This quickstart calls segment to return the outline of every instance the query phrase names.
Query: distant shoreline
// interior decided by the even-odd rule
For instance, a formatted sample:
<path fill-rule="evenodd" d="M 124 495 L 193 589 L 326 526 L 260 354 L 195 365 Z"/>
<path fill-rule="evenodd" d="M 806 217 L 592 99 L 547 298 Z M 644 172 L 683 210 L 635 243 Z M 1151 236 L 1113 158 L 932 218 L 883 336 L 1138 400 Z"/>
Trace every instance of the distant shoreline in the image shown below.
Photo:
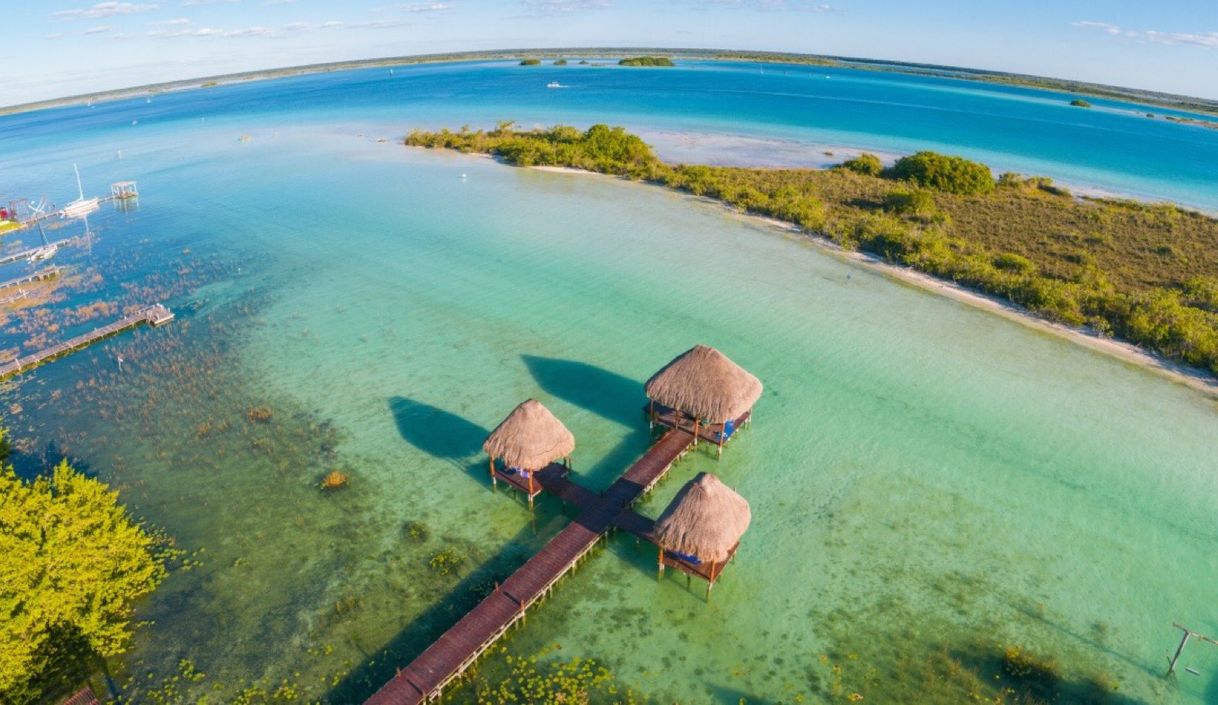
<path fill-rule="evenodd" d="M 662 55 L 677 59 L 821 66 L 928 76 L 1002 85 L 1019 86 L 1075 95 L 1112 99 L 1147 106 L 1218 117 L 1218 100 L 1200 98 L 1063 79 L 967 68 L 850 57 L 776 52 L 678 48 L 634 47 L 627 48 L 573 47 L 494 50 L 376 58 L 285 67 L 194 78 L 117 89 L 0 107 L 0 116 L 11 115 L 67 106 L 119 100 L 162 93 L 213 87 L 242 82 L 352 70 L 473 61 L 517 60 L 523 57 L 546 59 L 572 58 L 617 59 L 646 54 Z M 1202 127 L 1218 127 L 1218 123 L 1201 120 L 1181 120 L 1185 124 L 1197 124 Z"/>

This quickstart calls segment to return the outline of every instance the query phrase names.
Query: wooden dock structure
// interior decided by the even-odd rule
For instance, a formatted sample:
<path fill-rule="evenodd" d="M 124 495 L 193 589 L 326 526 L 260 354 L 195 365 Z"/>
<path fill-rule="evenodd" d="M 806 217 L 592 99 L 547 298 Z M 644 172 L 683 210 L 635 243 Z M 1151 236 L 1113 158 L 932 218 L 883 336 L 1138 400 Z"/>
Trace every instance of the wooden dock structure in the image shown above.
<path fill-rule="evenodd" d="M 141 309 L 137 312 L 89 332 L 74 337 L 44 350 L 0 364 L 0 379 L 28 370 L 45 362 L 89 345 L 97 341 L 143 324 L 158 326 L 175 318 L 173 312 L 162 304 L 155 304 Z"/>
<path fill-rule="evenodd" d="M 74 245 L 82 241 L 82 237 L 76 237 L 66 238 L 24 249 L 0 257 L 0 265 L 3 265 L 23 260 L 34 260 L 39 256 L 47 256 L 46 252 L 52 254 L 61 247 Z M 7 282 L 4 286 L 8 286 Z"/>
<path fill-rule="evenodd" d="M 630 507 L 653 487 L 694 443 L 694 436 L 685 430 L 673 429 L 668 431 L 636 462 L 606 490 L 598 495 L 568 480 L 566 467 L 556 462 L 536 474 L 544 488 L 582 510 L 579 516 L 549 541 L 546 545 L 370 698 L 365 705 L 414 705 L 439 699 L 444 688 L 457 679 L 515 623 L 524 619 L 528 608 L 550 592 L 560 578 L 572 571 L 579 562 L 621 518 L 635 529 L 647 528 L 649 520 L 630 511 Z"/>
<path fill-rule="evenodd" d="M 101 705 L 101 702 L 91 688 L 86 686 L 74 694 L 62 703 L 62 705 Z"/>
<path fill-rule="evenodd" d="M 33 282 L 58 276 L 61 270 L 58 266 L 52 265 L 20 277 L 8 280 L 0 283 L 0 290 Z"/>

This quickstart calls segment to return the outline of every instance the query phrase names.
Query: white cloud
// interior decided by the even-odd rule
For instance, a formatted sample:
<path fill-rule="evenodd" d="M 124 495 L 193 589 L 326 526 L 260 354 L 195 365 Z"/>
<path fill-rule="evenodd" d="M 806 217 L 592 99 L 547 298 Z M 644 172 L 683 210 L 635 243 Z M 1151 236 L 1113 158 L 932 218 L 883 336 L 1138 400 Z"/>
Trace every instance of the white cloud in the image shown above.
<path fill-rule="evenodd" d="M 1123 30 L 1118 26 L 1110 23 L 1094 21 L 1079 21 L 1071 24 L 1078 28 L 1099 30 L 1111 35 L 1140 41 L 1171 45 L 1192 45 L 1207 48 L 1218 48 L 1218 32 L 1205 32 L 1201 33 L 1185 32 L 1164 32 L 1153 30 L 1140 31 L 1130 30 Z"/>
<path fill-rule="evenodd" d="M 1093 29 L 1100 30 L 1112 35 L 1119 35 L 1121 31 L 1120 27 L 1116 25 L 1104 22 L 1092 21 L 1081 21 L 1072 23 L 1072 26 L 1085 29 Z"/>
<path fill-rule="evenodd" d="M 224 29 L 212 27 L 192 27 L 189 19 L 182 18 L 153 24 L 153 28 L 143 35 L 154 38 L 179 38 L 184 37 L 217 38 L 281 37 L 290 33 L 333 30 L 377 29 L 401 26 L 408 23 L 398 20 L 380 20 L 350 23 L 339 21 L 329 21 L 317 23 L 301 22 L 293 22 L 276 27 L 254 26 L 232 29 Z"/>
<path fill-rule="evenodd" d="M 606 8 L 612 6 L 612 0 L 523 0 L 523 4 L 533 14 L 564 14 Z"/>
<path fill-rule="evenodd" d="M 1158 43 L 1175 45 L 1182 44 L 1194 45 L 1206 48 L 1218 48 L 1218 32 L 1196 33 L 1167 33 L 1151 30 L 1143 33 L 1147 40 Z"/>
<path fill-rule="evenodd" d="M 441 12 L 451 9 L 451 5 L 444 3 L 434 2 L 420 4 L 408 5 L 402 6 L 405 10 L 412 13 Z"/>
<path fill-rule="evenodd" d="M 216 37 L 226 35 L 226 31 L 218 28 L 202 27 L 197 28 L 169 29 L 160 29 L 148 31 L 145 36 L 159 38 L 194 37 Z"/>
<path fill-rule="evenodd" d="M 55 11 L 51 13 L 51 18 L 57 20 L 94 19 L 145 12 L 157 9 L 159 5 L 125 2 L 101 2 L 89 7 Z"/>
<path fill-rule="evenodd" d="M 103 25 L 101 26 L 96 26 L 88 28 L 83 31 L 83 34 L 88 35 L 92 35 L 99 34 L 111 31 L 113 27 L 109 25 Z"/>
<path fill-rule="evenodd" d="M 223 34 L 227 37 L 252 37 L 267 36 L 273 34 L 273 30 L 269 28 L 260 26 L 251 27 L 228 31 Z"/>
<path fill-rule="evenodd" d="M 804 0 L 712 0 L 715 5 L 725 6 L 744 7 L 762 10 L 790 10 L 821 13 L 833 11 L 833 7 L 829 3 Z"/>

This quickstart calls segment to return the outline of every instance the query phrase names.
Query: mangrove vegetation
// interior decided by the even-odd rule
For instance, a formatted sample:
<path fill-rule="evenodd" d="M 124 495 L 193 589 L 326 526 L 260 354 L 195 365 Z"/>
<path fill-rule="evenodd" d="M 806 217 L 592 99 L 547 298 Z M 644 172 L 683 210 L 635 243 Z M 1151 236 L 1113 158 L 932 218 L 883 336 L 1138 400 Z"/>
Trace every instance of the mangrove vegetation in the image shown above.
<path fill-rule="evenodd" d="M 622 66 L 665 67 L 671 67 L 675 65 L 668 57 L 660 56 L 641 56 L 621 59 L 618 64 Z"/>
<path fill-rule="evenodd" d="M 887 169 L 875 155 L 862 155 L 832 169 L 761 169 L 664 163 L 639 137 L 619 127 L 595 125 L 585 131 L 568 126 L 522 131 L 505 121 L 492 130 L 413 132 L 404 140 L 407 145 L 490 154 L 518 166 L 546 165 L 570 167 L 650 182 L 725 203 L 747 212 L 781 220 L 851 250 L 858 250 L 1015 303 L 1052 321 L 1115 336 L 1184 363 L 1218 373 L 1218 219 L 1176 206 L 1074 195 L 1045 178 L 1005 173 L 995 180 L 986 165 L 924 151 L 901 159 Z"/>

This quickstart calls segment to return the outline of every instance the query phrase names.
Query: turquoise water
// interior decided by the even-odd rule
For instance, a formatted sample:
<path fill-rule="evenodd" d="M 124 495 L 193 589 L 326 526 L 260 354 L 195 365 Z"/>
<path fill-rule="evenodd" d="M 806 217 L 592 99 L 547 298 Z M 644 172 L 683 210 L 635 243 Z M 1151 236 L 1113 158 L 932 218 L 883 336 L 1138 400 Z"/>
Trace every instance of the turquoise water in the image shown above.
<path fill-rule="evenodd" d="M 846 263 L 799 239 L 695 199 L 612 179 L 512 169 L 478 157 L 430 153 L 373 141 L 420 124 L 461 124 L 501 107 L 481 89 L 545 114 L 544 90 L 514 94 L 498 85 L 526 69 L 478 65 L 398 70 L 391 82 L 431 81 L 435 92 L 345 100 L 387 80 L 372 72 L 304 78 L 7 118 L 5 176 L 25 190 L 57 196 L 75 159 L 90 184 L 135 177 L 143 193 L 138 209 L 93 217 L 99 240 L 58 259 L 81 274 L 49 308 L 70 334 L 84 302 L 166 300 L 180 315 L 170 327 L 118 338 L 18 379 L 2 396 L 27 470 L 64 452 L 120 489 L 135 512 L 170 532 L 200 565 L 176 571 L 139 612 L 151 621 L 118 669 L 133 701 L 149 701 L 186 658 L 207 677 L 179 686 L 181 703 L 289 680 L 304 697 L 351 703 L 365 696 L 568 521 L 561 507 L 547 498 L 532 518 L 518 499 L 490 492 L 479 447 L 487 431 L 524 397 L 540 397 L 576 435 L 575 469 L 590 488 L 606 487 L 647 445 L 641 381 L 696 341 L 718 346 L 767 383 L 755 422 L 717 462 L 709 453 L 686 458 L 640 510 L 653 516 L 699 470 L 715 471 L 752 503 L 753 526 L 709 605 L 675 576 L 656 583 L 652 553 L 619 536 L 568 580 L 507 644 L 513 653 L 595 657 L 660 703 L 833 702 L 835 682 L 871 702 L 936 702 L 925 664 L 947 657 L 983 671 L 1009 645 L 1055 657 L 1072 688 L 1105 673 L 1124 703 L 1218 703 L 1218 655 L 1206 645 L 1190 645 L 1185 662 L 1203 675 L 1161 680 L 1177 621 L 1215 633 L 1216 401 L 1132 366 Z M 625 115 L 633 80 L 687 92 L 691 81 L 750 81 L 746 66 L 664 73 L 584 69 L 622 95 L 612 115 Z M 752 119 L 746 108 L 731 129 L 788 139 L 783 117 Z M 0 345 L 13 348 L 44 324 L 25 313 L 8 321 Z M 1210 132 L 1149 122 L 1132 124 L 1214 149 Z M 1151 180 L 1189 192 L 1184 158 L 1166 162 Z M 1057 109 L 999 91 L 988 110 Z M 325 495 L 317 482 L 335 467 L 351 475 L 349 488 Z M 667 129 L 689 118 L 660 111 L 645 124 Z M 429 566 L 442 550 L 460 562 L 448 575 Z M 247 418 L 258 405 L 273 410 L 269 424 Z M 129 113 L 164 109 L 131 127 Z"/>

